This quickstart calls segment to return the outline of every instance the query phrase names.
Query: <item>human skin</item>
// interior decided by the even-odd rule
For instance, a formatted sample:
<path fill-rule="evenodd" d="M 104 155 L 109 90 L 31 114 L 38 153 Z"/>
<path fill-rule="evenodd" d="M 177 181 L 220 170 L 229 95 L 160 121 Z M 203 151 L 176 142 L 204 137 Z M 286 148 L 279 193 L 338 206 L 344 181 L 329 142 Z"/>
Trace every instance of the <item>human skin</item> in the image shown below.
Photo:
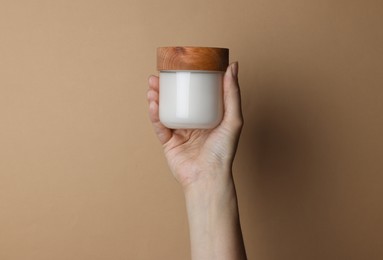
<path fill-rule="evenodd" d="M 240 92 L 238 80 L 238 62 L 229 65 L 224 75 L 223 86 L 224 117 L 220 124 L 215 129 L 169 129 L 162 124 L 159 119 L 159 80 L 157 76 L 150 76 L 147 97 L 149 105 L 149 116 L 155 132 L 163 147 L 164 153 L 172 174 L 182 187 L 185 197 L 189 226 L 192 260 L 199 260 L 207 259 L 232 260 L 247 259 L 240 225 L 237 198 L 233 176 L 232 167 L 243 123 Z"/>

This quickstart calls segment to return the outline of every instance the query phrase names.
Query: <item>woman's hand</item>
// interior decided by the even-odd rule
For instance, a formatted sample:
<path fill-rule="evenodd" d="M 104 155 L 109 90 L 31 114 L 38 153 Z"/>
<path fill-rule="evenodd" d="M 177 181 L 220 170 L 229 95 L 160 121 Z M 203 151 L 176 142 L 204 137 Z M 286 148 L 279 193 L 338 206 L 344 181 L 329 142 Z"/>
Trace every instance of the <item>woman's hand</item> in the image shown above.
<path fill-rule="evenodd" d="M 159 121 L 158 105 L 159 95 L 159 78 L 152 75 L 149 79 L 148 101 L 150 118 L 156 133 L 163 146 L 166 158 L 173 174 L 180 183 L 184 189 L 189 224 L 192 259 L 227 260 L 238 260 L 247 259 L 241 231 L 235 186 L 232 176 L 232 166 L 243 122 L 241 107 L 240 92 L 238 82 L 238 63 L 233 63 L 228 67 L 223 81 L 224 114 L 222 122 L 215 128 L 207 130 L 189 130 L 181 129 L 173 130 L 166 127 Z"/>

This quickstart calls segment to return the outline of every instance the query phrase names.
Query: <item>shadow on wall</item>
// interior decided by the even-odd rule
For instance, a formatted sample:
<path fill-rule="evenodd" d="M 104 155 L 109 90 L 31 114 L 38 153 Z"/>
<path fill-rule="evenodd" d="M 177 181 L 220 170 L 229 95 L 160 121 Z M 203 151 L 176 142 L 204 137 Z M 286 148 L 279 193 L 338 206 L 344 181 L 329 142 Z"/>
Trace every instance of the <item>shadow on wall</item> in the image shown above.
<path fill-rule="evenodd" d="M 239 173 L 238 181 L 243 190 L 243 204 L 250 219 L 248 224 L 251 228 L 243 233 L 255 244 L 250 246 L 256 248 L 257 256 L 263 259 L 333 259 L 337 256 L 345 256 L 337 240 L 336 227 L 339 220 L 331 214 L 336 205 L 332 199 L 336 194 L 336 184 L 334 171 L 336 166 L 336 161 L 331 151 L 333 145 L 329 122 L 336 119 L 332 103 L 332 94 L 328 84 L 331 80 L 314 76 L 309 77 L 301 76 L 293 77 L 296 73 L 286 70 L 287 75 L 271 75 L 259 77 L 255 84 L 243 81 L 242 91 L 245 122 L 236 166 Z"/>

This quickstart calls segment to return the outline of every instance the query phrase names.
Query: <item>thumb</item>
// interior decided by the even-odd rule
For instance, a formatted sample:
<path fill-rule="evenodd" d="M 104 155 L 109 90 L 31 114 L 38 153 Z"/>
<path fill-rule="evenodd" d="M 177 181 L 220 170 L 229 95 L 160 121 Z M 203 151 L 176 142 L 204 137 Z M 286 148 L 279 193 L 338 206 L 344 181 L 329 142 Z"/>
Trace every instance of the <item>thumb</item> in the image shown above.
<path fill-rule="evenodd" d="M 233 62 L 235 63 L 230 64 L 227 69 L 224 76 L 223 83 L 224 110 L 224 117 L 222 123 L 226 125 L 231 129 L 236 129 L 236 130 L 241 128 L 243 124 L 243 118 L 241 106 L 241 100 L 240 89 L 238 81 L 238 62 Z"/>

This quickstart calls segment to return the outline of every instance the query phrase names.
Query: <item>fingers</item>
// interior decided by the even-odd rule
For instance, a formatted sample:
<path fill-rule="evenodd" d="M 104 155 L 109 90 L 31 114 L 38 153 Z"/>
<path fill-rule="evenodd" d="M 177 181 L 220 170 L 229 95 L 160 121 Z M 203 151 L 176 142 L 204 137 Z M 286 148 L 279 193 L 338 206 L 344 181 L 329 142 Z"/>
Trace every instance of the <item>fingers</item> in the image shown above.
<path fill-rule="evenodd" d="M 222 123 L 227 125 L 231 128 L 240 129 L 243 124 L 243 118 L 241 106 L 241 101 L 240 90 L 238 80 L 238 63 L 236 62 L 229 65 L 226 72 L 225 72 L 223 85 L 224 105 L 224 117 Z"/>
<path fill-rule="evenodd" d="M 166 143 L 171 137 L 172 132 L 161 123 L 159 119 L 159 81 L 158 77 L 154 76 L 150 76 L 148 82 L 149 80 L 149 88 L 147 92 L 147 98 L 149 105 L 149 115 L 150 121 L 151 121 L 154 128 L 155 132 L 161 143 L 162 144 Z"/>
<path fill-rule="evenodd" d="M 150 105 L 151 102 L 156 102 L 158 105 L 159 99 L 159 80 L 157 76 L 152 76 L 154 75 L 150 76 L 148 80 L 149 84 L 149 88 L 147 92 L 147 99 Z"/>

